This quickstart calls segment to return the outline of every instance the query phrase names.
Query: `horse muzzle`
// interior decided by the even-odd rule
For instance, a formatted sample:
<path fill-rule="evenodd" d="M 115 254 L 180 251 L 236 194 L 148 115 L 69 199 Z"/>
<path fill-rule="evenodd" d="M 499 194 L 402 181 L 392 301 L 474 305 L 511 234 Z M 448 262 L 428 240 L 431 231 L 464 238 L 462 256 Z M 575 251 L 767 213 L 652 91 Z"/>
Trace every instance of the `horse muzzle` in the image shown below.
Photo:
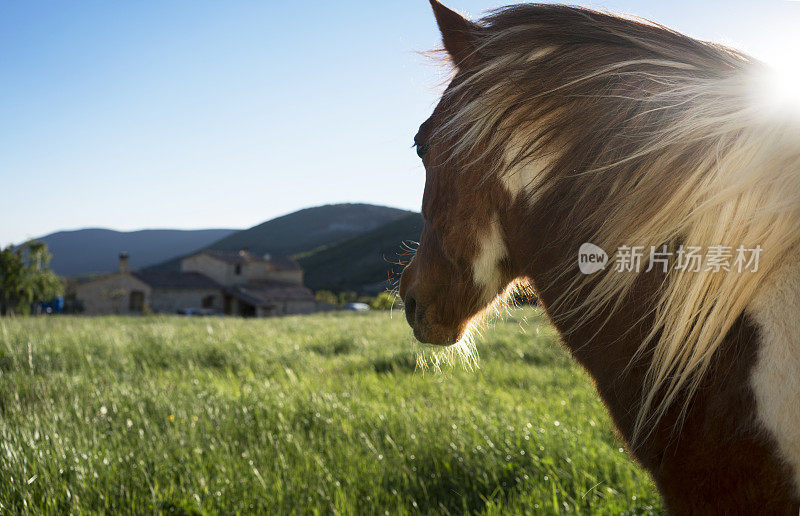
<path fill-rule="evenodd" d="M 406 320 L 413 331 L 416 339 L 422 343 L 443 346 L 454 344 L 457 340 L 456 332 L 447 329 L 440 325 L 429 323 L 430 312 L 428 314 L 429 306 L 419 302 L 413 292 L 413 291 L 400 293 L 404 303 Z"/>

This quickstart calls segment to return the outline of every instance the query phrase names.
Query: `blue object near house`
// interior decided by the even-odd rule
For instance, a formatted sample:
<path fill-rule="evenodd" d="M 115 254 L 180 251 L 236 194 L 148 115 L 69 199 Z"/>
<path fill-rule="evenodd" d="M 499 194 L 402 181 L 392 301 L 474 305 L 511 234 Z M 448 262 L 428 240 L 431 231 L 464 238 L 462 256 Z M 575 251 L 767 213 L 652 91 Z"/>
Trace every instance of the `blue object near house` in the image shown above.
<path fill-rule="evenodd" d="M 47 302 L 43 302 L 39 304 L 42 313 L 52 314 L 53 313 L 62 313 L 64 306 L 64 296 L 54 298 Z"/>

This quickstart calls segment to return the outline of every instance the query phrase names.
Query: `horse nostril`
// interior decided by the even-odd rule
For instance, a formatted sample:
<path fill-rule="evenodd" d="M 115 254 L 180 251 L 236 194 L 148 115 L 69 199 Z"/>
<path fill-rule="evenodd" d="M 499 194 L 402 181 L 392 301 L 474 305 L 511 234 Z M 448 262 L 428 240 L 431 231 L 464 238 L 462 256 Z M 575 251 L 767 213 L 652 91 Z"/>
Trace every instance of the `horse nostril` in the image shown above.
<path fill-rule="evenodd" d="M 416 300 L 412 294 L 408 294 L 404 300 L 405 312 L 405 316 L 409 325 L 413 328 L 414 324 L 416 308 Z"/>

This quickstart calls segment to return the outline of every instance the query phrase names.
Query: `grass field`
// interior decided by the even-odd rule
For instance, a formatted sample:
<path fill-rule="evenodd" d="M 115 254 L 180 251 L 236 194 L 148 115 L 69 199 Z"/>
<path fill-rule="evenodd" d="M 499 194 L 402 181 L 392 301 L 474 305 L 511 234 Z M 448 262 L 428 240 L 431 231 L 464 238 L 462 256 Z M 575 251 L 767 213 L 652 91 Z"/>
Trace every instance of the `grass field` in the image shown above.
<path fill-rule="evenodd" d="M 449 514 L 660 513 L 660 501 L 649 478 L 624 453 L 589 380 L 558 345 L 556 337 L 537 312 L 527 308 L 488 329 L 479 345 L 481 370 L 471 372 L 457 368 L 438 373 L 416 371 L 410 335 L 401 313 L 330 314 L 261 320 L 160 317 L 134 318 L 34 318 L 0 319 L 0 512 L 246 513 Z"/>

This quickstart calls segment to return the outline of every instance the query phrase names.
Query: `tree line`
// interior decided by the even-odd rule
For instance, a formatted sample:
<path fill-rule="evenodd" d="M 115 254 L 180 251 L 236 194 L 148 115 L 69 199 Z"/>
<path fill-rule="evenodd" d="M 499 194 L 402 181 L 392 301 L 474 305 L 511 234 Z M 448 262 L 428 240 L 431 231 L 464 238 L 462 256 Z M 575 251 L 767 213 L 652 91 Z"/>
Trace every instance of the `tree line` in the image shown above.
<path fill-rule="evenodd" d="M 61 280 L 49 267 L 51 256 L 45 243 L 34 241 L 30 241 L 18 247 L 10 246 L 0 250 L 0 315 L 29 314 L 41 303 L 49 301 L 62 295 L 64 291 L 64 286 Z"/>

